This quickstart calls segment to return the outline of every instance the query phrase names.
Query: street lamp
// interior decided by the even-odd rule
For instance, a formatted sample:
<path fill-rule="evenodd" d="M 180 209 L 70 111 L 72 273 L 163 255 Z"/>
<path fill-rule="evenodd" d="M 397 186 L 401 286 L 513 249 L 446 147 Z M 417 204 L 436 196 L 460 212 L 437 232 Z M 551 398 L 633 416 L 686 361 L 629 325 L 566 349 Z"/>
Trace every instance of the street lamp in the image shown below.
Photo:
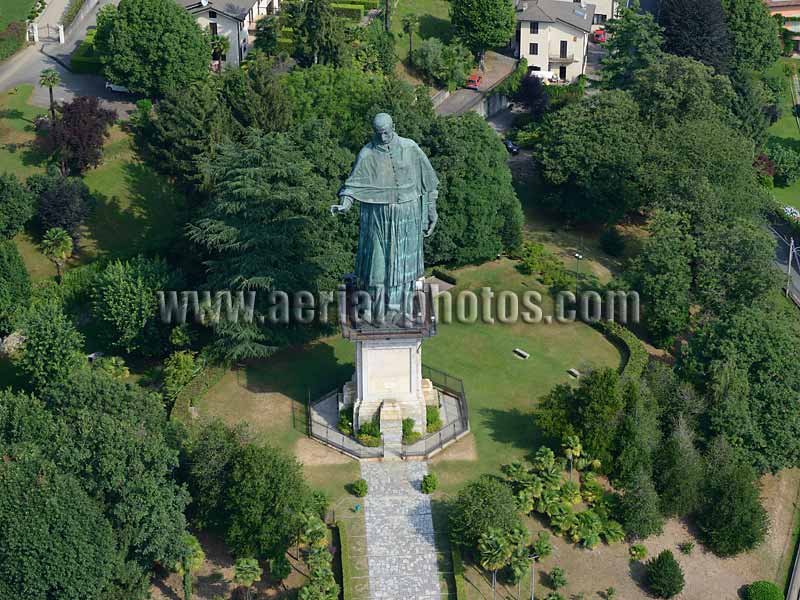
<path fill-rule="evenodd" d="M 578 293 L 579 271 L 580 265 L 580 261 L 585 257 L 581 253 L 577 252 L 574 255 L 576 259 L 576 270 L 575 274 L 576 280 L 576 303 L 577 301 Z"/>
<path fill-rule="evenodd" d="M 539 558 L 539 554 L 533 553 L 527 557 L 531 562 L 531 591 L 530 600 L 535 600 L 534 596 L 535 586 L 535 561 Z"/>

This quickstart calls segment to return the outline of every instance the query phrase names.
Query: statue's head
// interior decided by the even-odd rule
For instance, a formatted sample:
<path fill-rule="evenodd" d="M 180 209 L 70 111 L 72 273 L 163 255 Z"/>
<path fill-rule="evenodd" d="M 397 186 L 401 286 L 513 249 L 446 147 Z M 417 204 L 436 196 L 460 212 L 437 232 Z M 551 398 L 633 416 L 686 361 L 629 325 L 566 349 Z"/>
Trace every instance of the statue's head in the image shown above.
<path fill-rule="evenodd" d="M 389 145 L 393 139 L 395 135 L 393 120 L 391 116 L 385 113 L 378 113 L 373 120 L 374 142 L 376 145 L 385 147 Z"/>

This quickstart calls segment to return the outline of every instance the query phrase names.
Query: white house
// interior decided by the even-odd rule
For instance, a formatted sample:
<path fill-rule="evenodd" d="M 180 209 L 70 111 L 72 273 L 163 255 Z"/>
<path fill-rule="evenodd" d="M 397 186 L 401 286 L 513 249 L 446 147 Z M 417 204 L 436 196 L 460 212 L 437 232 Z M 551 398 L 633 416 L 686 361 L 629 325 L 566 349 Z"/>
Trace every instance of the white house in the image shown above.
<path fill-rule="evenodd" d="M 619 0 L 591 0 L 595 6 L 595 11 L 593 19 L 593 24 L 595 29 L 604 25 L 606 21 L 615 17 L 620 4 Z"/>
<path fill-rule="evenodd" d="M 517 0 L 516 13 L 518 25 L 516 43 L 518 57 L 527 59 L 529 71 L 538 72 L 549 72 L 563 82 L 571 82 L 585 72 L 589 37 L 595 23 L 595 5 L 565 0 Z"/>
<path fill-rule="evenodd" d="M 194 16 L 201 27 L 209 30 L 214 35 L 226 36 L 230 43 L 230 49 L 227 55 L 223 57 L 223 62 L 230 65 L 237 66 L 243 61 L 254 41 L 255 23 L 261 17 L 277 13 L 279 9 L 279 0 L 176 0 Z"/>

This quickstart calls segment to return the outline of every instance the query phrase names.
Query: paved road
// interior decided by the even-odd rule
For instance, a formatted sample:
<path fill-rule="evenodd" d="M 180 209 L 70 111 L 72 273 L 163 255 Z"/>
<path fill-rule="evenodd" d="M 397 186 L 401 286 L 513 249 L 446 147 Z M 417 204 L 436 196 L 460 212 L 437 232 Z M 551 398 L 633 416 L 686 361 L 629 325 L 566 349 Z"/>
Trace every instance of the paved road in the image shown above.
<path fill-rule="evenodd" d="M 500 82 L 506 78 L 516 68 L 516 60 L 490 51 L 486 53 L 484 78 L 479 90 L 461 89 L 455 91 L 443 102 L 436 109 L 437 114 L 444 115 L 453 115 L 464 114 L 480 103 L 483 97 Z"/>
<path fill-rule="evenodd" d="M 53 90 L 56 101 L 69 101 L 77 96 L 86 95 L 99 97 L 105 107 L 115 110 L 119 117 L 124 117 L 135 108 L 132 97 L 113 93 L 105 90 L 104 80 L 98 76 L 73 74 L 63 66 L 69 63 L 69 57 L 85 36 L 87 29 L 95 25 L 97 12 L 103 2 L 82 23 L 75 24 L 67 42 L 63 45 L 54 40 L 40 38 L 40 43 L 30 45 L 0 65 L 0 92 L 22 84 L 34 84 L 34 92 L 31 101 L 34 105 L 45 107 L 49 105 L 49 91 L 37 85 L 40 71 L 49 68 L 55 69 L 60 75 L 63 82 Z M 45 12 L 40 19 L 40 23 L 55 25 L 60 21 L 67 0 L 51 0 Z"/>

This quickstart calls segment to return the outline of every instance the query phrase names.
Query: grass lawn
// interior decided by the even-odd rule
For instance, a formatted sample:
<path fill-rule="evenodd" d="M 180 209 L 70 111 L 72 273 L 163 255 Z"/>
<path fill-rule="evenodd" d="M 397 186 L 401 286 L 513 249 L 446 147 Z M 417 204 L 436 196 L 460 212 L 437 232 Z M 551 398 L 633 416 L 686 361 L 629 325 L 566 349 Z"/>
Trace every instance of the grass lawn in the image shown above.
<path fill-rule="evenodd" d="M 405 15 L 414 14 L 419 17 L 419 24 L 417 30 L 413 35 L 414 47 L 425 38 L 436 37 L 447 43 L 452 37 L 449 13 L 450 4 L 447 0 L 397 0 L 392 17 L 391 30 L 395 37 L 395 46 L 398 59 L 397 71 L 399 75 L 415 84 L 422 83 L 409 68 L 407 60 L 409 53 L 408 35 L 403 32 L 402 20 Z"/>
<path fill-rule="evenodd" d="M 0 30 L 5 29 L 8 24 L 15 21 L 25 21 L 29 15 L 30 11 L 34 4 L 34 0 L 0 0 Z"/>
<path fill-rule="evenodd" d="M 120 126 L 114 125 L 104 149 L 102 164 L 84 174 L 84 180 L 94 195 L 95 203 L 86 222 L 79 253 L 72 264 L 85 264 L 100 256 L 125 257 L 141 253 L 166 252 L 180 235 L 185 221 L 184 200 L 167 181 L 138 159 L 131 145 L 130 136 Z M 47 110 L 29 105 L 33 85 L 21 85 L 0 95 L 0 171 L 9 171 L 24 179 L 32 174 L 45 171 L 47 158 L 36 151 L 33 146 L 35 135 L 33 122 Z M 56 273 L 53 265 L 38 251 L 36 233 L 26 232 L 15 238 L 19 249 L 33 280 L 51 277 Z"/>
<path fill-rule="evenodd" d="M 800 150 L 800 130 L 794 115 L 794 102 L 791 90 L 791 79 L 788 79 L 786 88 L 783 95 L 781 107 L 781 118 L 768 129 L 770 141 L 786 144 L 796 150 Z M 786 187 L 774 187 L 774 194 L 777 200 L 783 204 L 800 208 L 800 181 Z M 794 59 L 783 59 L 772 69 L 772 73 L 783 73 L 784 64 Z"/>

